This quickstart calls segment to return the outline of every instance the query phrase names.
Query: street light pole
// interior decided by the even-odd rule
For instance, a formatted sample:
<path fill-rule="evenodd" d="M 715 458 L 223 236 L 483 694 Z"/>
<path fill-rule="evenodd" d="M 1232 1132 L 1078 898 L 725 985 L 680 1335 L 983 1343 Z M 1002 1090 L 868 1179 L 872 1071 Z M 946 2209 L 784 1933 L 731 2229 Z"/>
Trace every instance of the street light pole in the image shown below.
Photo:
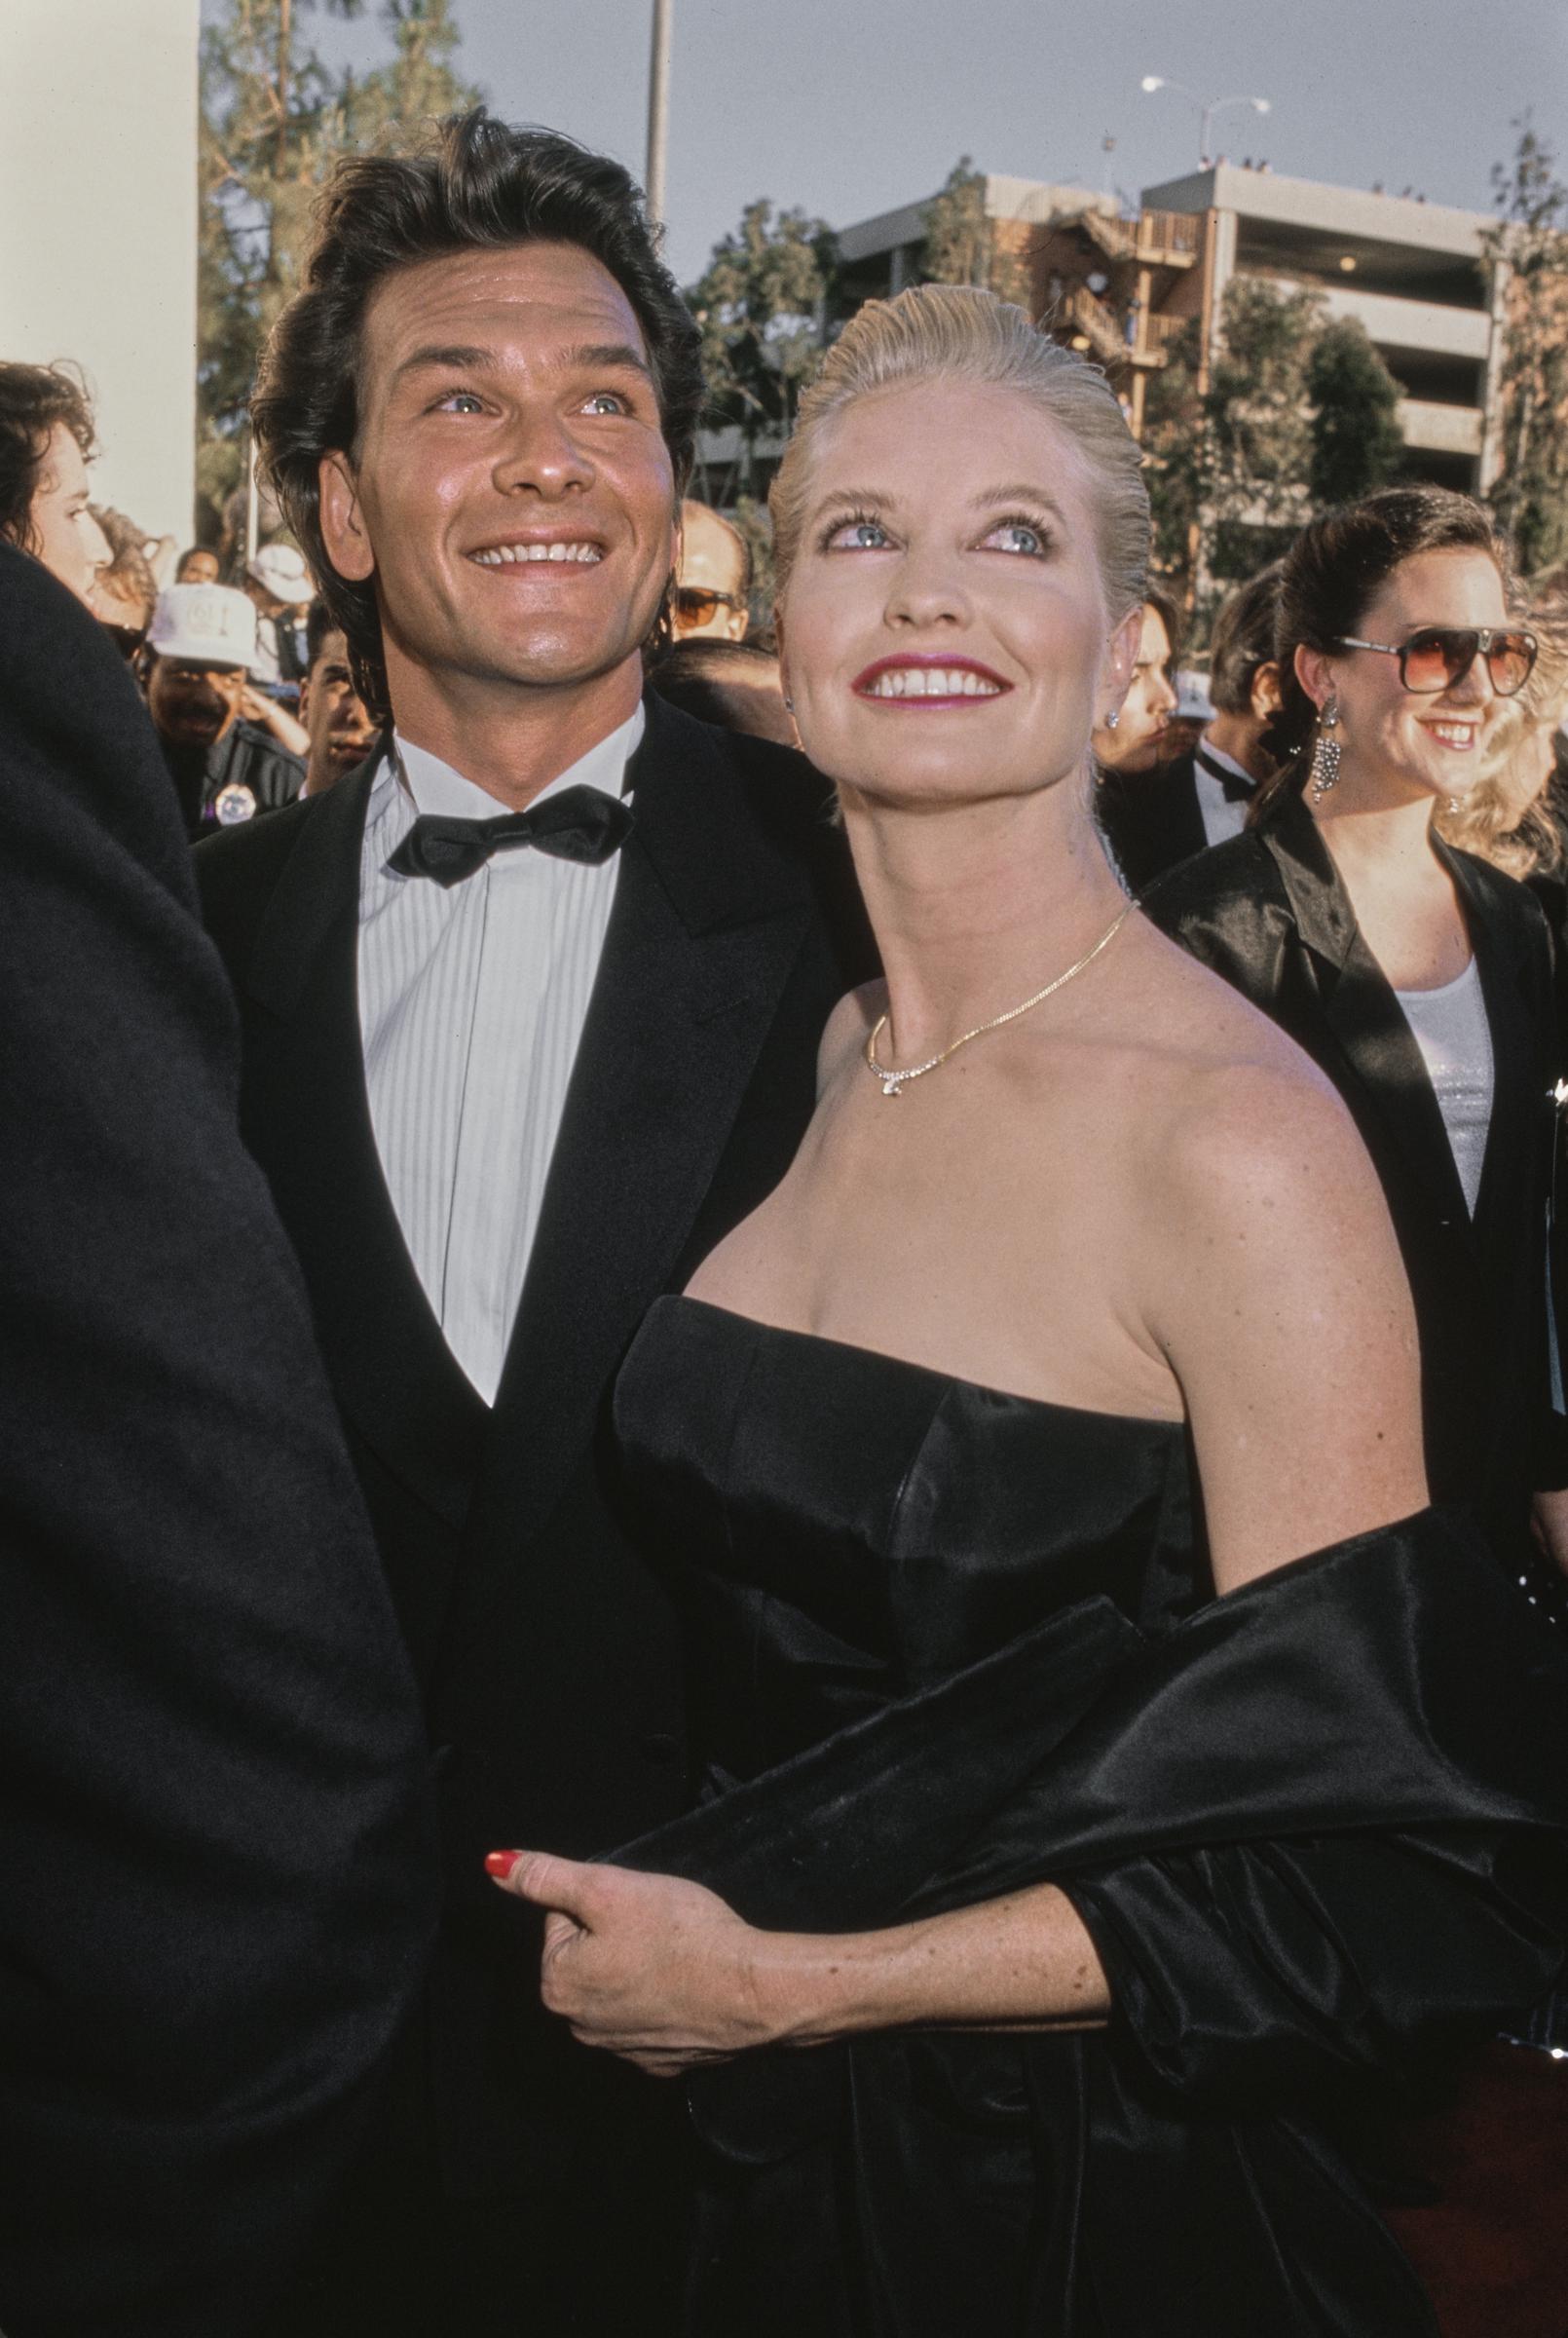
<path fill-rule="evenodd" d="M 655 225 L 663 223 L 665 203 L 669 71 L 671 51 L 673 0 L 653 0 L 648 121 L 646 190 L 649 217 Z"/>
<path fill-rule="evenodd" d="M 1212 168 L 1211 134 L 1213 116 L 1219 111 L 1232 106 L 1244 105 L 1264 116 L 1271 111 L 1271 100 L 1261 96 L 1233 96 L 1216 99 L 1205 98 L 1178 82 L 1157 75 L 1144 75 L 1139 84 L 1142 94 L 1152 94 L 1164 89 L 1181 95 L 1194 104 L 1200 114 L 1200 169 Z"/>

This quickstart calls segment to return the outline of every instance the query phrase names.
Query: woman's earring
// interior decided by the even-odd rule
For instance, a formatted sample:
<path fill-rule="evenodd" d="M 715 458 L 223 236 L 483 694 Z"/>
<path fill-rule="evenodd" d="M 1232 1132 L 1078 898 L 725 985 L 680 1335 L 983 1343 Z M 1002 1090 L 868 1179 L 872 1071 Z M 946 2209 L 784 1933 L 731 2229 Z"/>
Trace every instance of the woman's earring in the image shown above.
<path fill-rule="evenodd" d="M 1313 802 L 1319 804 L 1336 783 L 1342 758 L 1342 745 L 1333 735 L 1339 721 L 1337 698 L 1330 694 L 1320 712 L 1319 725 L 1310 770 L 1310 785 Z"/>
<path fill-rule="evenodd" d="M 1114 707 L 1107 712 L 1104 726 L 1107 730 L 1114 731 L 1119 725 L 1120 707 Z"/>

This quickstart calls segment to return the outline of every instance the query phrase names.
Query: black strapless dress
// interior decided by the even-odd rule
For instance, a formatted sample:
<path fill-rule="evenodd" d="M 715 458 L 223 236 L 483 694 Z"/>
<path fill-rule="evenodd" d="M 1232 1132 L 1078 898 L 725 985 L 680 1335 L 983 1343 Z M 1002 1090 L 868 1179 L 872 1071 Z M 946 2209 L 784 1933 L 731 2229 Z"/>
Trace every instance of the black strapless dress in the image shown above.
<path fill-rule="evenodd" d="M 703 2166 L 690 2328 L 701 2338 L 1431 2338 L 1423 2294 L 1329 2131 L 1358 2118 L 1370 2092 L 1409 2093 L 1442 2031 L 1481 2032 L 1555 1978 L 1568 1926 L 1565 1665 L 1484 1561 L 1435 1513 L 1303 1561 L 1222 1602 L 1212 1598 L 1183 1428 L 1000 1394 L 910 1363 L 667 1298 L 647 1318 L 617 1381 L 615 1425 L 631 1491 L 665 1557 L 687 1622 L 706 1780 L 697 1813 L 616 1856 L 704 1879 L 755 1922 L 813 1931 L 884 1924 L 1050 1876 L 1066 1888 L 1101 1952 L 1117 2010 L 1105 2031 L 1075 2034 L 885 2033 L 808 2051 L 754 2053 L 688 2082 Z"/>

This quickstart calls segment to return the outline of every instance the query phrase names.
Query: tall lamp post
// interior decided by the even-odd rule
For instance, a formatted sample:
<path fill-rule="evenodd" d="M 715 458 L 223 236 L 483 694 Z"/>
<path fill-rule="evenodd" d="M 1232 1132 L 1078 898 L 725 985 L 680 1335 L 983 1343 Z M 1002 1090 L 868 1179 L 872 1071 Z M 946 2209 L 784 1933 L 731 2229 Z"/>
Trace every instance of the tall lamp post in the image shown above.
<path fill-rule="evenodd" d="M 1207 169 L 1212 166 L 1211 126 L 1215 114 L 1229 107 L 1245 105 L 1262 116 L 1271 112 L 1271 100 L 1261 96 L 1234 96 L 1215 99 L 1205 98 L 1179 82 L 1156 75 L 1144 75 L 1139 84 L 1142 94 L 1153 94 L 1162 90 L 1169 90 L 1184 97 L 1196 107 L 1200 114 L 1200 168 Z"/>
<path fill-rule="evenodd" d="M 663 223 L 665 203 L 669 68 L 671 52 L 673 0 L 653 0 L 648 116 L 647 162 L 645 181 L 649 217 L 655 224 Z"/>

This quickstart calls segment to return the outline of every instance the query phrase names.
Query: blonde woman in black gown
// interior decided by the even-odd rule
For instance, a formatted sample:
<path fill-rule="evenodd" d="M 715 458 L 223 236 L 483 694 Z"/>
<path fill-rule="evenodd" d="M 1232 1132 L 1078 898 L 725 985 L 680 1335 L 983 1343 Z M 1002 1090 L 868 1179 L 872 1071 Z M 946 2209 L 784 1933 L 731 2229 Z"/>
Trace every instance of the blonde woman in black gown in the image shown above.
<path fill-rule="evenodd" d="M 1349 2112 L 1410 2087 L 1448 2035 L 1480 2031 L 1551 1981 L 1564 1942 L 1563 1674 L 1488 1556 L 1427 1509 L 1412 1307 L 1376 1176 L 1331 1086 L 1266 1019 L 1130 911 L 1095 839 L 1088 739 L 1130 684 L 1143 594 L 1148 516 L 1138 453 L 1103 379 L 984 292 L 928 287 L 863 310 L 826 359 L 774 490 L 784 671 L 805 749 L 836 782 L 887 979 L 842 1002 L 823 1038 L 817 1116 L 784 1184 L 649 1316 L 620 1375 L 615 1417 L 631 1491 L 686 1606 L 705 1780 L 693 1817 L 603 1864 L 497 1852 L 491 1871 L 547 1915 L 542 1989 L 579 2036 L 688 2086 L 702 2163 L 690 2322 L 705 2338 L 948 2338 L 959 2328 L 1058 2338 L 1376 2338 L 1432 2332 L 1431 2311 L 1336 2139 Z"/>

